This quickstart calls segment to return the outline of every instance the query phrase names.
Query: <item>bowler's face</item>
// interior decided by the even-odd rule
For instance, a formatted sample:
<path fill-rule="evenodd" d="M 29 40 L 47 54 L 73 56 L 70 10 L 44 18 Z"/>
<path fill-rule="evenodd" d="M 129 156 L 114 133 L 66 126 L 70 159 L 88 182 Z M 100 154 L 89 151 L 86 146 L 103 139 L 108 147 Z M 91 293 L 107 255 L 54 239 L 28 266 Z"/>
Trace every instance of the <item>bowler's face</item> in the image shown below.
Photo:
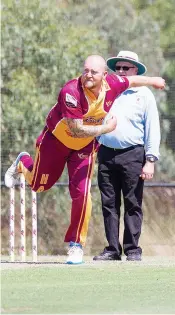
<path fill-rule="evenodd" d="M 102 82 L 102 81 L 105 77 L 107 72 L 105 71 L 104 67 L 97 62 L 96 64 L 95 61 L 93 61 L 87 60 L 84 65 L 84 67 L 82 75 L 82 82 L 83 86 L 89 89 L 93 89 L 96 87 L 97 87 L 101 86 Z"/>

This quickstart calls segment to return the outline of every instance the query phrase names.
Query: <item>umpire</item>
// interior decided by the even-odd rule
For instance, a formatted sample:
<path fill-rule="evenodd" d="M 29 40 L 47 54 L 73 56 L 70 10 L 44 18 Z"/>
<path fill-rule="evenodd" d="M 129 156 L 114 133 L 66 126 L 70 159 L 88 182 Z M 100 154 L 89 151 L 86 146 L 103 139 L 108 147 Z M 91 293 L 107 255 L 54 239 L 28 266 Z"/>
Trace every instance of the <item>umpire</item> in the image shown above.
<path fill-rule="evenodd" d="M 144 179 L 148 180 L 153 178 L 155 161 L 158 160 L 159 155 L 160 135 L 160 130 L 159 117 L 155 99 L 151 91 L 146 87 L 129 88 L 117 97 L 106 118 L 110 114 L 117 117 L 117 126 L 115 130 L 107 134 L 101 135 L 99 139 L 100 147 L 98 155 L 99 164 L 98 175 L 98 182 L 101 196 L 105 230 L 108 245 L 100 255 L 94 257 L 94 260 L 121 260 L 122 248 L 119 238 L 120 215 L 121 201 L 121 193 L 123 194 L 124 206 L 124 224 L 123 249 L 128 261 L 140 261 L 142 256 L 142 250 L 139 244 L 139 240 L 141 233 L 142 221 L 143 217 L 142 206 Z M 107 63 L 108 67 L 118 75 L 125 76 L 141 75 L 145 73 L 146 69 L 145 65 L 140 62 L 136 53 L 129 51 L 121 51 L 116 57 L 108 58 Z"/>

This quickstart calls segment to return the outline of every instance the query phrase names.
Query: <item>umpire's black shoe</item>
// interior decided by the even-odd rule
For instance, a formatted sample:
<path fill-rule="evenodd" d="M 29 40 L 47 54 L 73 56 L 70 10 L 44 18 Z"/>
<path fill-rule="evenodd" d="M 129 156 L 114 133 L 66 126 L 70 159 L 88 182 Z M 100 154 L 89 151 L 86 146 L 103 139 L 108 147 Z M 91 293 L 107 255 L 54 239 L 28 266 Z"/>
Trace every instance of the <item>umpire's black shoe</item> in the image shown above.
<path fill-rule="evenodd" d="M 141 253 L 137 253 L 131 252 L 132 253 L 128 253 L 126 260 L 129 261 L 141 261 Z"/>
<path fill-rule="evenodd" d="M 120 261 L 121 260 L 121 256 L 120 256 L 114 251 L 107 251 L 105 248 L 104 251 L 100 254 L 99 255 L 94 257 L 93 260 L 100 261 L 98 260 L 107 261 L 116 260 Z"/>

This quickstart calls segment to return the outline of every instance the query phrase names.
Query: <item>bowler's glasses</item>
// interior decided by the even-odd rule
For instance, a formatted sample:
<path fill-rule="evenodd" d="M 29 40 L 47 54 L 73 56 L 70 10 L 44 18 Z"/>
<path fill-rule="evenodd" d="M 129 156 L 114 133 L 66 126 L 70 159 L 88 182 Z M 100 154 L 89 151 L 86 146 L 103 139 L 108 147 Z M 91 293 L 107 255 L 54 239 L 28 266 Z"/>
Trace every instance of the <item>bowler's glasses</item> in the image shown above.
<path fill-rule="evenodd" d="M 132 68 L 136 68 L 135 67 L 121 66 L 116 66 L 116 70 L 118 71 L 122 69 L 125 71 L 127 71 Z"/>

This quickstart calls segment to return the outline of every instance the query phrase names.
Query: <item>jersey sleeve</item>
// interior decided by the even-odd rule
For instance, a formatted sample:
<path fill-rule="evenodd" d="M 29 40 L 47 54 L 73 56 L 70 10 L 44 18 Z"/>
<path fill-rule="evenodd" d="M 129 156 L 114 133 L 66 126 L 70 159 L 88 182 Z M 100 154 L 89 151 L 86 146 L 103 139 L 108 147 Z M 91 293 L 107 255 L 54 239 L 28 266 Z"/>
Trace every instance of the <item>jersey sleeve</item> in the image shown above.
<path fill-rule="evenodd" d="M 109 84 L 113 86 L 111 87 L 116 91 L 118 95 L 125 91 L 127 88 L 128 90 L 129 84 L 129 79 L 128 81 L 127 77 L 123 76 L 119 76 L 114 74 L 109 74 L 110 78 L 110 81 L 108 81 L 112 84 Z"/>
<path fill-rule="evenodd" d="M 156 157 L 157 158 L 159 158 L 159 151 L 161 134 L 160 133 L 160 123 L 158 110 L 155 98 L 152 92 L 148 88 L 144 87 L 145 91 L 145 101 L 146 105 L 145 112 L 145 151 L 146 155 L 152 155 Z"/>
<path fill-rule="evenodd" d="M 62 115 L 64 118 L 81 119 L 83 118 L 82 105 L 81 107 L 80 99 L 80 95 L 78 89 L 77 89 L 73 86 L 74 87 L 68 86 L 64 86 L 66 87 L 63 87 L 60 93 L 60 99 L 61 103 Z"/>

